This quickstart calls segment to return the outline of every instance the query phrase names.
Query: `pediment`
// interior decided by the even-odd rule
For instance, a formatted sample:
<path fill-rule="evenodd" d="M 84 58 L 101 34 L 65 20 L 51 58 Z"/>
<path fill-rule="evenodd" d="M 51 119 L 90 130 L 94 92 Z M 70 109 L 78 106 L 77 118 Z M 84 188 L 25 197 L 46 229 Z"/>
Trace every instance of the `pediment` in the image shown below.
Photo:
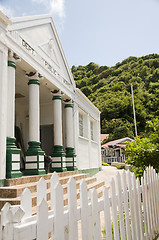
<path fill-rule="evenodd" d="M 30 46 L 36 51 L 53 70 L 55 72 L 61 76 L 68 84 L 72 85 L 73 88 L 75 88 L 75 83 L 71 72 L 69 67 L 63 50 L 57 33 L 51 16 L 35 16 L 31 17 L 11 18 L 12 24 L 9 28 L 8 27 L 9 31 L 16 31 L 27 43 Z"/>

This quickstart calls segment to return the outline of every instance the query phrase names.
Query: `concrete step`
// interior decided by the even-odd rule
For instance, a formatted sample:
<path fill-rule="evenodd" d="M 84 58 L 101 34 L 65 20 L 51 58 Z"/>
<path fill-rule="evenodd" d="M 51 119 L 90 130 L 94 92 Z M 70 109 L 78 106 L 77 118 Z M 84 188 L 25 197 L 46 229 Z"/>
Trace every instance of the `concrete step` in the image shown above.
<path fill-rule="evenodd" d="M 42 177 L 46 180 L 49 180 L 51 178 L 52 174 L 53 173 L 47 173 L 49 174 L 41 175 L 25 176 L 24 176 L 20 178 L 6 179 L 6 186 L 12 186 L 25 184 L 34 182 L 38 182 L 41 177 Z M 59 177 L 64 177 L 73 175 L 78 174 L 80 173 L 77 171 L 66 171 L 68 172 L 63 172 L 57 173 Z"/>
<path fill-rule="evenodd" d="M 32 193 L 36 192 L 37 186 L 37 182 L 30 182 L 32 183 L 27 183 L 19 185 L 13 186 L 4 187 L 0 187 L 0 197 L 3 198 L 15 198 L 19 196 L 21 196 L 22 193 L 26 187 L 29 188 L 29 189 L 31 192 Z M 87 174 L 74 174 L 74 172 L 73 171 L 73 175 L 64 176 L 65 177 L 59 177 L 59 180 L 61 184 L 62 185 L 67 183 L 70 177 L 71 176 L 77 181 L 84 178 L 88 178 L 90 176 Z M 51 188 L 50 187 L 50 179 L 48 179 L 47 181 L 46 179 L 47 189 Z"/>

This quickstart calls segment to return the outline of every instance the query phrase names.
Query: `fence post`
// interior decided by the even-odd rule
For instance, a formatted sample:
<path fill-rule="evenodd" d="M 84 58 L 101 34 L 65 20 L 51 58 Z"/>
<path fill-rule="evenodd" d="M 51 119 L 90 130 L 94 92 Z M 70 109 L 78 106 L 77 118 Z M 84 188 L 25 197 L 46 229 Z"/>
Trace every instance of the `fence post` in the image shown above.
<path fill-rule="evenodd" d="M 23 219 L 29 217 L 33 216 L 32 215 L 32 196 L 30 191 L 27 187 L 23 192 L 21 196 L 21 207 L 25 213 L 25 216 L 24 214 Z"/>
<path fill-rule="evenodd" d="M 69 240 L 78 240 L 78 236 L 77 219 L 77 203 L 76 186 L 76 182 L 73 177 L 71 177 L 68 182 L 68 203 L 69 219 Z"/>
<path fill-rule="evenodd" d="M 37 206 L 37 240 L 48 240 L 48 207 L 47 203 L 45 199 L 43 199 L 40 204 L 40 205 Z"/>
<path fill-rule="evenodd" d="M 8 203 L 6 203 L 2 209 L 1 212 L 1 218 L 2 234 L 1 239 L 4 240 L 14 240 L 14 225 L 21 222 L 22 219 L 25 213 L 24 212 L 20 206 L 15 205 L 13 206 Z"/>

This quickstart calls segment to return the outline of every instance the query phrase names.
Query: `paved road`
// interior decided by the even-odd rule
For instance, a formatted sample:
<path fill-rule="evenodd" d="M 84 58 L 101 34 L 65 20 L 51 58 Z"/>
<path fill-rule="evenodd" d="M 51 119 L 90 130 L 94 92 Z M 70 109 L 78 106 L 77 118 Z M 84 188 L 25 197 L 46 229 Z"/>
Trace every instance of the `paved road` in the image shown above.
<path fill-rule="evenodd" d="M 105 181 L 106 188 L 107 187 L 111 186 L 110 185 L 110 181 L 112 177 L 115 178 L 115 177 L 117 173 L 117 172 L 121 173 L 121 170 L 119 170 L 115 167 L 109 166 L 102 166 L 102 170 L 93 176 L 97 178 L 97 180 L 104 181 Z"/>

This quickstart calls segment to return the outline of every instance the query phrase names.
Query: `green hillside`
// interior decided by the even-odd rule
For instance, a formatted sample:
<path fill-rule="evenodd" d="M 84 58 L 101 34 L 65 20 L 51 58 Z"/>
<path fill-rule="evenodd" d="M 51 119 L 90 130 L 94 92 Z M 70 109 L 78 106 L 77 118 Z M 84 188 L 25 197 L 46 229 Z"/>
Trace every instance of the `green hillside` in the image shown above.
<path fill-rule="evenodd" d="M 146 121 L 147 121 L 159 116 L 159 54 L 151 54 L 143 57 L 130 57 L 112 67 L 100 66 L 92 62 L 85 66 L 80 66 L 71 68 L 77 87 L 98 107 L 101 112 L 101 123 L 102 133 L 110 133 L 110 140 L 125 137 L 125 136 L 134 137 L 134 126 L 131 91 L 131 81 L 133 84 L 136 113 L 138 135 L 143 136 L 148 135 L 148 131 L 146 128 Z"/>

